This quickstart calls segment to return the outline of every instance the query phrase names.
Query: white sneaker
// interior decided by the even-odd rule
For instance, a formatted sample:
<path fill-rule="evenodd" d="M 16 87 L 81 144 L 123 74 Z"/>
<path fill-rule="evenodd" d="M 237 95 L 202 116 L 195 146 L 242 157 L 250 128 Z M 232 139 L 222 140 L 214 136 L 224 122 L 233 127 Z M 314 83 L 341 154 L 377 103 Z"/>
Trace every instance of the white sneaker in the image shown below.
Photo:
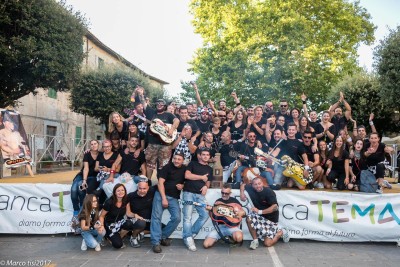
<path fill-rule="evenodd" d="M 186 244 L 189 250 L 195 252 L 193 251 L 197 251 L 197 249 L 195 245 L 193 237 L 190 237 L 186 238 Z"/>
<path fill-rule="evenodd" d="M 253 240 L 250 245 L 249 248 L 253 250 L 256 250 L 258 248 L 259 244 L 258 238 L 257 240 Z"/>
<path fill-rule="evenodd" d="M 101 251 L 101 247 L 99 243 L 95 248 L 95 251 L 98 251 L 96 252 Z"/>
<path fill-rule="evenodd" d="M 316 188 L 320 189 L 324 189 L 324 184 L 321 182 L 319 182 L 316 187 Z"/>
<path fill-rule="evenodd" d="M 389 189 L 392 189 L 392 185 L 386 180 L 383 181 L 383 186 Z"/>
<path fill-rule="evenodd" d="M 282 228 L 283 235 L 282 236 L 283 242 L 288 243 L 290 241 L 290 237 L 289 232 L 286 228 Z"/>
<path fill-rule="evenodd" d="M 82 240 L 81 250 L 84 251 L 88 250 L 87 249 L 87 246 L 85 240 Z"/>
<path fill-rule="evenodd" d="M 133 237 L 134 236 L 131 236 L 129 241 L 131 246 L 135 248 L 137 248 L 141 246 L 138 241 L 138 239 Z"/>

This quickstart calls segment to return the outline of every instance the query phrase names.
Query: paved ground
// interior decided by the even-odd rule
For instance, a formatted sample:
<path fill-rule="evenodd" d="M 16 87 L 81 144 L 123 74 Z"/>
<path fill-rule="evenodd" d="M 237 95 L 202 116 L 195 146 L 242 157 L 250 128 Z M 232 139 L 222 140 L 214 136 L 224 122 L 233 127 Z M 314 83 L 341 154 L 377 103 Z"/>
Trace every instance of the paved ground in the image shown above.
<path fill-rule="evenodd" d="M 65 235 L 46 236 L 42 235 L 0 235 L 0 266 L 15 266 L 19 265 L 28 266 L 42 266 L 44 262 L 51 263 L 50 266 L 83 266 L 88 267 L 93 266 L 100 267 L 139 266 L 143 267 L 150 266 L 228 266 L 232 267 L 239 266 L 308 266 L 381 266 L 397 266 L 400 259 L 400 249 L 393 243 L 327 243 L 298 240 L 292 240 L 288 243 L 279 242 L 274 248 L 259 247 L 255 252 L 248 249 L 249 241 L 245 242 L 243 246 L 231 248 L 227 245 L 218 243 L 216 247 L 206 250 L 201 247 L 202 240 L 196 240 L 198 252 L 191 252 L 186 249 L 181 240 L 175 239 L 170 247 L 163 247 L 163 253 L 157 254 L 152 252 L 148 237 L 140 248 L 127 247 L 119 250 L 114 249 L 109 245 L 103 248 L 101 252 L 95 252 L 94 250 L 80 251 L 81 236 Z"/>

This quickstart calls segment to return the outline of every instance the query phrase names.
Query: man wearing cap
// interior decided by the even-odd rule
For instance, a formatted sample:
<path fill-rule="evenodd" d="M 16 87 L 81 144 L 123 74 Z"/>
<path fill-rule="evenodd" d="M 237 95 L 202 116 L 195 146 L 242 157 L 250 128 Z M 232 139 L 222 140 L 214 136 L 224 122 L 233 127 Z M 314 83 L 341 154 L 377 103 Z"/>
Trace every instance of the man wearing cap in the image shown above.
<path fill-rule="evenodd" d="M 161 246 L 169 246 L 172 240 L 169 237 L 180 223 L 181 219 L 181 211 L 178 200 L 180 199 L 180 193 L 183 188 L 186 168 L 183 164 L 184 156 L 182 152 L 176 152 L 173 157 L 172 162 L 163 167 L 160 172 L 157 173 L 158 179 L 158 189 L 155 193 L 152 210 L 150 231 L 151 235 L 151 242 L 153 246 L 153 251 L 157 254 L 162 252 Z M 170 215 L 170 219 L 166 226 L 163 229 L 161 222 L 164 209 L 168 209 Z"/>
<path fill-rule="evenodd" d="M 201 133 L 197 139 L 200 140 L 201 134 L 202 134 L 210 130 L 211 123 L 210 118 L 211 111 L 209 111 L 209 109 L 205 107 L 202 107 L 200 111 L 200 115 L 198 120 L 196 120 L 196 123 L 200 132 Z"/>
<path fill-rule="evenodd" d="M 146 162 L 147 176 L 150 180 L 154 170 L 157 166 L 159 170 L 166 165 L 169 161 L 171 157 L 172 151 L 171 145 L 164 144 L 156 135 L 151 133 L 148 128 L 148 146 L 145 153 L 146 157 Z M 158 119 L 167 124 L 172 124 L 168 131 L 168 134 L 171 138 L 174 131 L 179 126 L 179 120 L 174 115 L 170 113 L 165 111 L 166 103 L 164 99 L 160 99 L 156 101 L 156 112 L 151 116 L 147 116 L 147 118 L 151 118 L 151 120 Z M 146 116 L 148 113 L 149 106 L 146 110 Z"/>

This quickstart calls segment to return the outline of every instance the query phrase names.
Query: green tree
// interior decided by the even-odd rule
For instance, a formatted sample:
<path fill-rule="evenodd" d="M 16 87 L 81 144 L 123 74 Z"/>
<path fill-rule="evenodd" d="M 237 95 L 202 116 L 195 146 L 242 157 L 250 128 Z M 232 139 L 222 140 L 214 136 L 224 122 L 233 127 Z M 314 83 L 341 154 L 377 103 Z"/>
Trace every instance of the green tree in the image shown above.
<path fill-rule="evenodd" d="M 73 12 L 71 8 L 66 6 L 63 2 L 59 3 L 54 0 L 4 0 L 0 5 L 0 107 L 14 104 L 17 99 L 32 92 L 39 87 L 50 87 L 60 91 L 70 88 L 80 71 L 80 66 L 84 57 L 83 48 L 83 36 L 86 31 L 86 20 L 78 13 Z"/>
<path fill-rule="evenodd" d="M 374 52 L 374 57 L 376 70 L 379 75 L 380 87 L 381 89 L 380 94 L 382 98 L 386 105 L 386 108 L 395 109 L 399 110 L 400 88 L 400 25 L 395 30 L 391 30 L 388 36 L 384 38 L 376 48 Z"/>
<path fill-rule="evenodd" d="M 343 0 L 266 0 L 262 1 L 246 0 L 231 1 L 221 0 L 191 0 L 191 11 L 195 17 L 193 22 L 196 33 L 200 34 L 204 41 L 203 47 L 198 50 L 191 64 L 191 71 L 198 75 L 198 84 L 203 98 L 216 99 L 228 95 L 235 89 L 243 104 L 264 102 L 268 99 L 278 101 L 283 97 L 296 103 L 302 92 L 306 93 L 315 108 L 323 106 L 330 88 L 344 76 L 358 71 L 357 62 L 357 47 L 362 42 L 369 44 L 373 41 L 374 26 L 370 21 L 370 15 L 357 2 L 353 3 Z M 185 97 L 192 97 L 192 92 L 187 90 Z"/>
<path fill-rule="evenodd" d="M 379 81 L 377 76 L 373 74 L 369 74 L 364 72 L 361 72 L 352 76 L 347 76 L 333 88 L 329 98 L 331 104 L 337 101 L 339 97 L 339 92 L 343 92 L 344 96 L 346 100 L 352 108 L 352 117 L 357 121 L 357 125 L 363 125 L 369 128 L 368 118 L 372 112 L 375 116 L 374 120 L 375 126 L 380 133 L 394 131 L 399 128 L 395 124 L 389 123 L 392 113 L 390 109 L 385 108 L 385 99 L 381 97 Z M 352 131 L 352 124 L 349 122 L 349 131 Z"/>
<path fill-rule="evenodd" d="M 75 112 L 91 116 L 97 119 L 108 127 L 108 117 L 111 112 L 116 111 L 127 117 L 124 111 L 125 108 L 133 109 L 133 105 L 130 101 L 130 97 L 137 83 L 144 87 L 146 96 L 152 99 L 161 98 L 164 92 L 161 89 L 152 87 L 149 81 L 137 75 L 131 70 L 114 69 L 110 68 L 106 68 L 99 70 L 91 70 L 83 73 L 71 91 L 71 109 Z"/>

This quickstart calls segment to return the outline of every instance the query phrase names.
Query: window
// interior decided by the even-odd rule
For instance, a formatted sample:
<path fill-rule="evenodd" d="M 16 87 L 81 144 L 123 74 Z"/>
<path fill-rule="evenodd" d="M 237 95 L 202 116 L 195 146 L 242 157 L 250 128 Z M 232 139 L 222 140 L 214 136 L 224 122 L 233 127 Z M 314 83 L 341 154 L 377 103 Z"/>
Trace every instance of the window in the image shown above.
<path fill-rule="evenodd" d="M 57 99 L 57 91 L 52 88 L 49 88 L 48 91 L 48 97 L 50 98 Z"/>
<path fill-rule="evenodd" d="M 80 143 L 82 136 L 82 127 L 76 126 L 75 139 L 75 145 L 78 145 Z"/>
<path fill-rule="evenodd" d="M 99 69 L 103 69 L 104 65 L 104 59 L 103 59 L 99 57 L 98 58 L 98 67 Z"/>

